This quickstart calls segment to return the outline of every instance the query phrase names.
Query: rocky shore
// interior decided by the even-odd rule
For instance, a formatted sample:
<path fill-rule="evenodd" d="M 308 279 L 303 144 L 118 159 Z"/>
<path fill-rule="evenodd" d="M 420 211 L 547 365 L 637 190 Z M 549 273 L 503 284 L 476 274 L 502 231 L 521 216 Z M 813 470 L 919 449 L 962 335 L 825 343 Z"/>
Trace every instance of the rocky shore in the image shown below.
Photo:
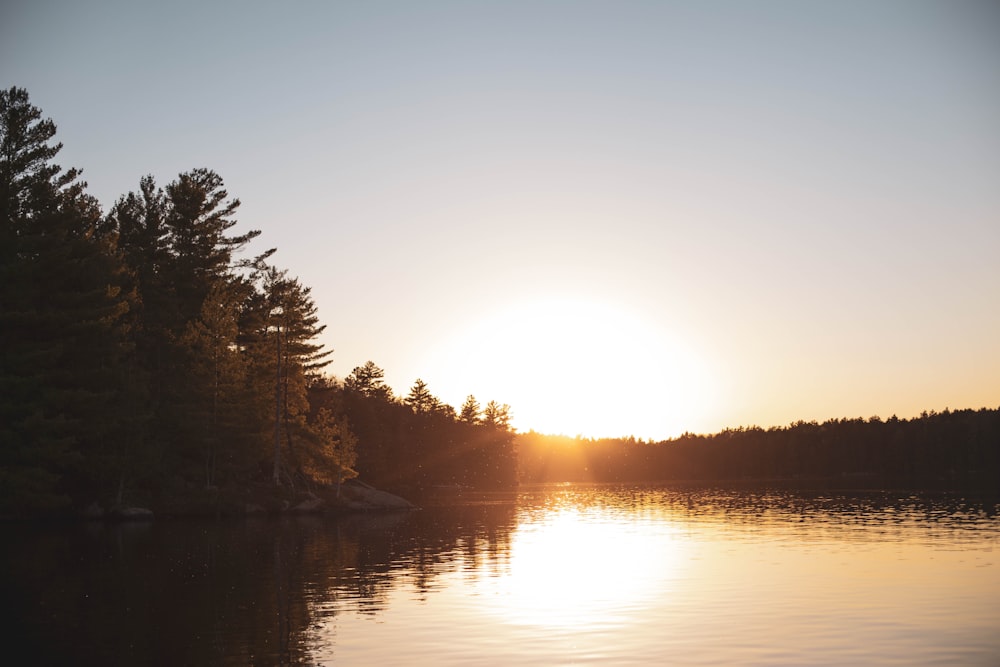
<path fill-rule="evenodd" d="M 238 494 L 231 490 L 203 489 L 163 499 L 149 507 L 137 506 L 122 506 L 106 508 L 96 502 L 79 512 L 79 517 L 88 520 L 130 521 L 152 521 L 158 516 L 258 516 L 292 514 L 345 514 L 363 512 L 394 512 L 418 509 L 416 505 L 402 497 L 376 488 L 357 480 L 351 480 L 341 485 L 339 492 L 334 488 L 302 490 L 296 492 L 264 486 L 248 489 Z"/>

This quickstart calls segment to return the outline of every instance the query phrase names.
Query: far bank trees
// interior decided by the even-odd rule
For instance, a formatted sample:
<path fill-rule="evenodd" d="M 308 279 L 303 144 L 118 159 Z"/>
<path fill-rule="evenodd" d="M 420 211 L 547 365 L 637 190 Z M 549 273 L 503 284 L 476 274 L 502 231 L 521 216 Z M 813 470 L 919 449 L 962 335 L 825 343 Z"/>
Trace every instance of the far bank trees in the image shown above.
<path fill-rule="evenodd" d="M 832 419 L 821 423 L 799 421 L 784 427 L 742 427 L 708 435 L 687 434 L 661 442 L 644 442 L 632 438 L 599 440 L 558 437 L 529 433 L 518 436 L 521 475 L 524 481 L 667 482 L 809 485 L 819 488 L 946 488 L 995 491 L 1000 485 L 1000 409 L 927 411 L 915 419 L 881 418 Z"/>

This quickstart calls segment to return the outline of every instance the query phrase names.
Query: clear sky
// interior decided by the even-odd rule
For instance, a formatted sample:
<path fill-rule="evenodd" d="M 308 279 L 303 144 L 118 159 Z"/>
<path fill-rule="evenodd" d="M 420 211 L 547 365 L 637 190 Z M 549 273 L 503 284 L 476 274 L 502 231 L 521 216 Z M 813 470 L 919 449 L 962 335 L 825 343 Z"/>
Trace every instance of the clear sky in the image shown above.
<path fill-rule="evenodd" d="M 22 86 L 59 128 L 62 165 L 83 167 L 91 191 L 106 208 L 150 173 L 163 185 L 190 167 L 212 167 L 242 201 L 239 229 L 261 228 L 258 248 L 278 247 L 275 262 L 313 288 L 339 378 L 369 359 L 385 369 L 389 383 L 403 395 L 419 376 L 440 399 L 458 407 L 467 395 L 511 404 L 516 427 L 556 433 L 653 438 L 753 424 L 768 426 L 830 417 L 914 416 L 924 409 L 1000 406 L 1000 2 L 881 0 L 722 2 L 543 1 L 509 2 L 70 2 L 7 0 L 0 5 L 0 84 Z"/>

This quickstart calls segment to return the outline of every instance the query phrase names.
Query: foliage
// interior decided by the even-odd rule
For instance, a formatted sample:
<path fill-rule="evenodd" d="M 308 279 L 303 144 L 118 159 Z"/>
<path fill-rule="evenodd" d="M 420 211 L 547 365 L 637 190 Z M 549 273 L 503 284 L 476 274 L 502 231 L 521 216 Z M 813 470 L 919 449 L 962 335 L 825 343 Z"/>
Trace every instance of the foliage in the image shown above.
<path fill-rule="evenodd" d="M 432 394 L 427 384 L 418 378 L 404 399 L 398 400 L 379 388 L 385 371 L 370 361 L 354 370 L 341 386 L 327 385 L 328 398 L 342 409 L 358 438 L 358 469 L 372 482 L 390 489 L 405 491 L 436 486 L 457 486 L 483 488 L 507 488 L 517 483 L 517 463 L 513 431 L 510 427 L 510 408 L 492 402 L 506 417 L 488 425 L 478 418 L 478 403 L 472 395 L 466 401 L 464 417 Z"/>
<path fill-rule="evenodd" d="M 30 104 L 26 90 L 14 88 L 0 92 L 0 513 L 10 513 L 22 507 L 37 509 L 55 508 L 69 504 L 74 487 L 100 474 L 90 463 L 106 457 L 121 433 L 114 418 L 123 351 L 119 324 L 127 308 L 124 287 L 124 266 L 114 251 L 113 240 L 100 233 L 100 211 L 74 168 L 66 171 L 52 162 L 62 145 L 54 142 L 55 125 Z M 70 469 L 78 473 L 72 481 L 65 476 Z"/>
<path fill-rule="evenodd" d="M 491 456 L 477 463 L 469 453 L 485 445 L 473 421 L 460 423 L 453 408 L 440 402 L 419 379 L 405 402 L 397 400 L 372 361 L 354 370 L 342 385 L 320 375 L 331 354 L 317 340 L 324 331 L 309 286 L 267 262 L 274 250 L 239 258 L 260 231 L 235 232 L 240 201 L 230 196 L 220 175 L 204 167 L 187 171 L 161 188 L 150 175 L 140 179 L 138 189 L 119 198 L 105 216 L 74 169 L 65 171 L 52 162 L 62 146 L 54 141 L 56 125 L 30 104 L 26 90 L 12 88 L 0 93 L 0 420 L 0 516 L 16 516 L 99 503 L 107 506 L 141 502 L 169 502 L 271 482 L 294 490 L 339 484 L 362 471 L 375 478 L 418 484 L 448 481 L 499 483 L 497 474 L 483 472 Z M 499 420 L 489 433 L 495 441 L 510 441 L 509 421 Z M 509 460 L 505 482 L 513 483 L 514 462 Z"/>

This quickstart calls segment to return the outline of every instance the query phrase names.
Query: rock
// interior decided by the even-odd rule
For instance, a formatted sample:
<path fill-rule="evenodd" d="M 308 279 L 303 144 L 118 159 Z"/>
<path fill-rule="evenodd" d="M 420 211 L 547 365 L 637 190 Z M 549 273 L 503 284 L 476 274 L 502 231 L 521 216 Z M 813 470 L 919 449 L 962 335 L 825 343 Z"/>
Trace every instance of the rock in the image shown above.
<path fill-rule="evenodd" d="M 294 512 L 306 513 L 323 511 L 325 504 L 322 499 L 316 497 L 312 497 L 300 503 L 291 510 Z"/>
<path fill-rule="evenodd" d="M 369 486 L 355 481 L 349 485 L 345 485 L 344 494 L 346 498 L 345 505 L 348 509 L 359 510 L 405 510 L 416 509 L 415 505 L 401 497 Z"/>
<path fill-rule="evenodd" d="M 349 510 L 356 511 L 367 511 L 373 509 L 373 508 L 364 502 L 351 500 L 343 501 L 343 507 Z"/>
<path fill-rule="evenodd" d="M 260 505 L 253 503 L 246 503 L 245 513 L 249 515 L 265 514 L 266 512 L 265 508 Z"/>

